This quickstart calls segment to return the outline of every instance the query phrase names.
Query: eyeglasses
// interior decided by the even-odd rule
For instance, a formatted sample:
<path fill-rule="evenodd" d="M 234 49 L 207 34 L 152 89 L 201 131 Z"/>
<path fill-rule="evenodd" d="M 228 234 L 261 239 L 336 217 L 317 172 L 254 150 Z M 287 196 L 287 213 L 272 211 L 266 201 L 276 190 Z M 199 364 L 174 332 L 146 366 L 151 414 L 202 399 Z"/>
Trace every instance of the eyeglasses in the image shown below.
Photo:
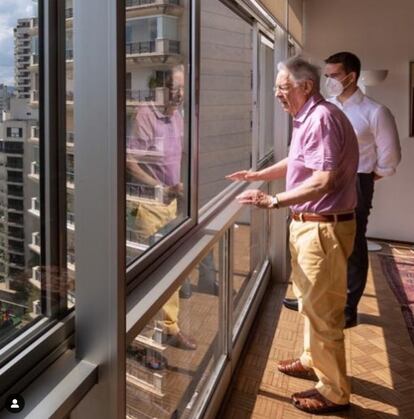
<path fill-rule="evenodd" d="M 275 86 L 273 87 L 273 91 L 275 94 L 278 90 L 279 91 L 283 93 L 286 93 L 291 89 L 292 85 L 290 84 L 283 84 L 285 85 L 281 85 Z"/>

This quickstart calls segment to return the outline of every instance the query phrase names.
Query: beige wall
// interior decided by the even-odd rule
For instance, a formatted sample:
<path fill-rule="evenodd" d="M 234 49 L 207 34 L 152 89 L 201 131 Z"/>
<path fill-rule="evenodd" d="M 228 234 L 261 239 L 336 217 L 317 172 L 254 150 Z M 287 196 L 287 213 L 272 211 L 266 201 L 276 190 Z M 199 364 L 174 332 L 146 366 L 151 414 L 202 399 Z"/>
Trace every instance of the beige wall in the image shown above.
<path fill-rule="evenodd" d="M 374 207 L 369 223 L 368 236 L 414 242 L 414 223 L 412 216 L 414 205 L 414 138 L 408 138 L 409 118 L 409 61 L 414 59 L 414 50 L 413 46 L 414 32 L 413 18 L 414 14 L 414 0 L 401 0 L 397 2 L 388 0 L 368 0 L 360 1 L 338 0 L 305 0 L 305 52 L 314 57 L 320 59 L 340 50 L 349 50 L 360 56 L 364 69 L 389 69 L 389 75 L 382 84 L 367 89 L 368 95 L 388 106 L 396 118 L 401 140 L 403 160 L 395 176 L 382 180 L 376 184 Z"/>

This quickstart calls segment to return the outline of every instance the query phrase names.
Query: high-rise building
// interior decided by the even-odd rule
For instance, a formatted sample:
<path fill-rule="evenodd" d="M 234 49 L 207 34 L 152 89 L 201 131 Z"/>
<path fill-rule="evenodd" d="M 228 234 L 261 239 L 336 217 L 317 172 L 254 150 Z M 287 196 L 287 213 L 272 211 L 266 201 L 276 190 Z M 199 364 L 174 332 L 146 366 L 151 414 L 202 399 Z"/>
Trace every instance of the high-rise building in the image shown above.
<path fill-rule="evenodd" d="M 4 121 L 3 120 L 3 111 L 7 112 L 8 111 L 10 107 L 10 103 L 11 91 L 10 87 L 6 85 L 1 83 L 0 86 L 0 122 Z"/>
<path fill-rule="evenodd" d="M 25 144 L 27 140 L 33 133 L 34 116 L 38 113 L 30 108 L 26 99 L 16 98 L 11 98 L 9 112 L 5 113 L 6 118 L 0 126 L 0 280 L 3 290 L 13 291 L 12 281 L 17 278 L 21 279 L 25 276 L 27 256 L 25 242 L 27 226 L 25 214 L 26 205 L 25 200 L 25 173 L 28 169 L 29 164 L 25 158 Z"/>
<path fill-rule="evenodd" d="M 30 87 L 31 83 L 29 70 L 31 53 L 31 42 L 30 27 L 33 21 L 27 17 L 22 19 L 18 19 L 17 25 L 14 29 L 14 43 L 15 47 L 14 51 L 15 67 L 15 82 L 16 96 L 19 98 L 29 99 L 30 95 Z"/>

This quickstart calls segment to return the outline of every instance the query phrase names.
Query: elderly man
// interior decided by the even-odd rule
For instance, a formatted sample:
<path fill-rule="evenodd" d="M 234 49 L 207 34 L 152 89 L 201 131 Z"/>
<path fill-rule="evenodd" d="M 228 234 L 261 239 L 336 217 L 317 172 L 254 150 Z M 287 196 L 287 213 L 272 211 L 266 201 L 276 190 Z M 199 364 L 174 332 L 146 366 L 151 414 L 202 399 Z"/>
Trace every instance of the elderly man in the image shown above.
<path fill-rule="evenodd" d="M 350 388 L 346 373 L 344 338 L 344 310 L 346 299 L 346 282 L 347 260 L 352 251 L 355 232 L 354 210 L 356 203 L 356 190 L 355 186 L 358 161 L 358 144 L 353 128 L 344 114 L 334 105 L 324 100 L 319 92 L 320 70 L 300 57 L 295 57 L 279 65 L 276 83 L 276 95 L 285 111 L 293 115 L 293 131 L 289 156 L 270 167 L 257 172 L 241 171 L 227 176 L 233 180 L 273 180 L 286 176 L 286 190 L 272 197 L 258 190 L 248 190 L 238 196 L 239 202 L 265 208 L 277 208 L 290 206 L 292 217 L 290 228 L 290 242 L 293 288 L 299 303 L 299 310 L 304 316 L 304 351 L 299 359 L 279 361 L 278 370 L 292 376 L 318 381 L 315 388 L 292 396 L 294 406 L 309 413 L 318 414 L 341 410 L 349 407 Z"/>
<path fill-rule="evenodd" d="M 347 303 L 345 308 L 346 328 L 357 326 L 357 307 L 366 285 L 369 264 L 366 234 L 368 219 L 372 205 L 375 181 L 394 174 L 401 159 L 401 152 L 398 133 L 394 117 L 386 107 L 363 94 L 357 85 L 358 80 L 361 70 L 361 62 L 357 56 L 349 52 L 339 52 L 328 57 L 325 61 L 326 90 L 331 102 L 340 108 L 346 115 L 353 126 L 357 136 L 360 155 L 357 180 L 356 233 L 353 252 L 348 261 L 348 290 Z M 298 309 L 297 300 L 285 298 L 283 303 L 286 307 L 294 310 Z"/>

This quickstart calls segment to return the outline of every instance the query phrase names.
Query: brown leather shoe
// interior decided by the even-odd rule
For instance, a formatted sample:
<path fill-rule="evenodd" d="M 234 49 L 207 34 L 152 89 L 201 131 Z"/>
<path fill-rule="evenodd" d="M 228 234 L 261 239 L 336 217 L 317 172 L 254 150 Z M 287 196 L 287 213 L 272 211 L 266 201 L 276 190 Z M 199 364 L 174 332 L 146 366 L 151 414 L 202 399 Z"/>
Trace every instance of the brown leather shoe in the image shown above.
<path fill-rule="evenodd" d="M 299 378 L 311 380 L 318 381 L 318 379 L 313 369 L 308 368 L 304 367 L 299 359 L 290 359 L 288 360 L 279 361 L 277 367 L 279 371 L 285 374 Z"/>
<path fill-rule="evenodd" d="M 349 403 L 345 404 L 338 404 L 334 403 L 327 399 L 315 389 L 311 389 L 303 392 L 294 393 L 292 396 L 292 402 L 294 406 L 300 410 L 316 415 L 339 411 L 347 409 L 351 406 Z"/>
<path fill-rule="evenodd" d="M 180 331 L 176 335 L 172 335 L 164 334 L 162 339 L 163 343 L 182 349 L 193 350 L 197 349 L 197 344 L 194 338 L 191 337 L 184 334 Z"/>

